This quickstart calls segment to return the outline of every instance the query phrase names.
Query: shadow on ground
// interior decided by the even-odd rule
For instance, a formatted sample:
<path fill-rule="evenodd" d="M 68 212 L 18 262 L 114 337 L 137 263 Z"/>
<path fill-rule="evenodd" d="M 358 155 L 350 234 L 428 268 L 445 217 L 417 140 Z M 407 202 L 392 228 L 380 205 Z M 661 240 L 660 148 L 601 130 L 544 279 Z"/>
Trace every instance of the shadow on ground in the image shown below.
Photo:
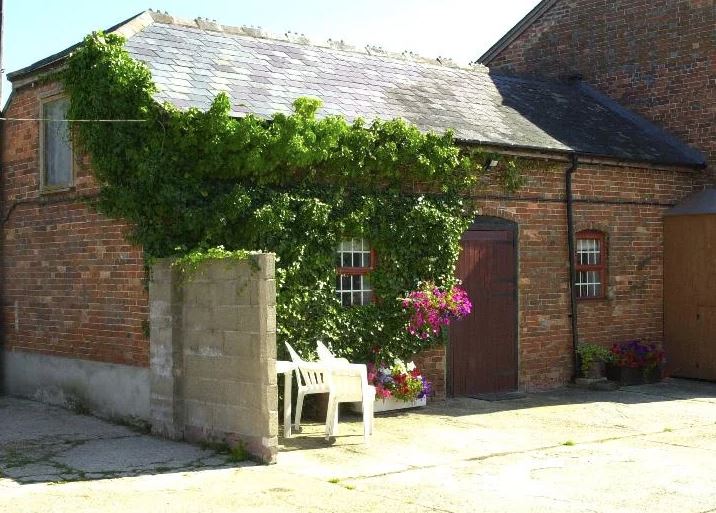
<path fill-rule="evenodd" d="M 391 434 L 392 442 L 398 444 L 412 443 L 411 433 L 415 438 L 425 436 L 426 431 L 442 428 L 447 433 L 450 428 L 467 429 L 480 426 L 484 422 L 486 427 L 495 421 L 486 421 L 491 416 L 497 415 L 495 419 L 515 413 L 510 430 L 518 429 L 524 420 L 523 428 L 528 431 L 533 418 L 545 417 L 557 420 L 562 416 L 566 424 L 574 425 L 575 431 L 583 430 L 595 433 L 605 429 L 627 427 L 635 423 L 629 406 L 645 405 L 681 401 L 702 401 L 716 405 L 716 383 L 679 379 L 667 379 L 659 383 L 625 387 L 612 391 L 603 391 L 568 387 L 550 391 L 529 394 L 524 397 L 500 401 L 488 401 L 470 398 L 456 398 L 428 403 L 428 407 L 379 413 L 375 416 L 377 429 L 387 429 Z M 336 439 L 328 441 L 323 436 L 324 424 L 314 419 L 303 422 L 302 432 L 293 434 L 291 438 L 280 438 L 281 451 L 318 450 L 334 446 L 352 446 L 359 451 L 365 450 L 360 416 L 347 411 L 346 405 L 341 405 L 341 431 Z M 591 424 L 596 421 L 593 411 L 609 411 L 597 427 Z M 590 412 L 580 423 L 579 411 Z M 533 436 L 540 437 L 540 432 L 536 431 Z M 608 406 L 600 409 L 600 403 Z"/>
<path fill-rule="evenodd" d="M 415 411 L 422 415 L 446 415 L 456 417 L 463 415 L 473 415 L 477 413 L 489 413 L 549 406 L 586 404 L 604 402 L 614 402 L 625 405 L 682 400 L 716 400 L 716 385 L 711 382 L 670 378 L 658 383 L 624 387 L 614 391 L 604 390 L 591 390 L 569 387 L 530 394 L 524 397 L 501 401 L 486 401 L 469 398 L 457 398 L 431 404 L 429 408 Z"/>
<path fill-rule="evenodd" d="M 672 379 L 656 384 L 623 388 L 617 391 L 594 391 L 570 388 L 531 394 L 523 398 L 492 402 L 467 398 L 457 398 L 429 404 L 426 408 L 383 413 L 376 417 L 376 434 L 368 445 L 364 443 L 360 416 L 342 412 L 338 437 L 327 442 L 324 437 L 324 423 L 317 421 L 305 421 L 302 432 L 290 438 L 280 438 L 282 454 L 306 451 L 331 460 L 343 451 L 373 457 L 384 451 L 402 452 L 410 449 L 415 454 L 435 452 L 438 459 L 453 453 L 462 454 L 461 437 L 467 434 L 486 443 L 485 455 L 513 446 L 515 440 L 524 440 L 524 447 L 531 446 L 535 439 L 541 439 L 540 447 L 557 446 L 570 440 L 609 439 L 617 431 L 642 432 L 641 406 L 664 404 L 667 410 L 649 410 L 659 418 L 673 417 L 669 402 L 694 401 L 716 404 L 716 384 L 703 382 Z M 0 480 L 9 479 L 21 484 L 44 482 L 64 482 L 216 469 L 254 465 L 249 462 L 238 462 L 229 454 L 219 452 L 215 449 L 157 438 L 121 425 L 112 424 L 97 418 L 36 402 L 0 396 Z M 537 429 L 535 422 L 555 423 L 565 427 L 560 434 Z M 678 427 L 678 419 L 662 421 L 664 428 Z M 445 437 L 439 444 L 430 442 Z"/>
<path fill-rule="evenodd" d="M 212 468 L 222 468 L 251 465 L 247 462 L 237 462 L 231 454 L 219 452 L 216 448 L 204 447 L 157 438 L 121 425 L 112 424 L 94 417 L 76 414 L 61 408 L 16 398 L 0 397 L 0 480 L 9 479 L 21 484 L 44 482 L 63 482 L 102 479 L 142 475 L 193 471 Z"/>

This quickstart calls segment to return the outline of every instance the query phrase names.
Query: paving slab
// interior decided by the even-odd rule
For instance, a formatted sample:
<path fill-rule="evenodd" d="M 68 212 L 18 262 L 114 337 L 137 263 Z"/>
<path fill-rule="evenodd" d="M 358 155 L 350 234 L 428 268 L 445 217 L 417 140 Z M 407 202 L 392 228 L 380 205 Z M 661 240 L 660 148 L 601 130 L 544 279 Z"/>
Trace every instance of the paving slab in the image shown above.
<path fill-rule="evenodd" d="M 625 388 L 611 392 L 567 388 L 497 403 L 464 398 L 429 404 L 427 408 L 379 415 L 375 421 L 375 433 L 369 444 L 364 444 L 359 417 L 341 416 L 339 436 L 332 442 L 324 440 L 322 424 L 306 423 L 301 434 L 282 440 L 277 465 L 265 466 L 230 463 L 225 456 L 193 445 L 159 439 L 61 409 L 17 399 L 0 398 L 0 511 L 44 512 L 130 511 L 174 512 L 193 511 L 324 512 L 406 510 L 452 512 L 505 512 L 704 513 L 716 510 L 716 384 L 671 379 L 659 384 Z M 31 435 L 13 430 L 34 425 Z"/>

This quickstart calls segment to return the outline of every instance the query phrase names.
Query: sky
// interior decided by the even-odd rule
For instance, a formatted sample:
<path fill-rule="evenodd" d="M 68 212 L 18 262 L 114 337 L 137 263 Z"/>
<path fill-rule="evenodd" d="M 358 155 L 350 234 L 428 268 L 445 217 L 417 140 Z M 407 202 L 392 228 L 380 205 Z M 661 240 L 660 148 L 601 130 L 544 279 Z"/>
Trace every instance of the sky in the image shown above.
<path fill-rule="evenodd" d="M 217 20 L 220 24 L 259 26 L 272 33 L 283 34 L 287 31 L 301 33 L 318 42 L 330 38 L 360 47 L 369 44 L 380 46 L 386 50 L 400 52 L 408 50 L 427 57 L 449 57 L 462 64 L 474 61 L 537 4 L 538 0 L 255 0 L 142 0 L 106 1 L 102 0 L 4 0 L 5 22 L 3 38 L 3 68 L 10 73 L 72 45 L 94 30 L 107 28 L 148 8 L 165 11 L 174 16 L 189 19 L 201 17 Z M 3 76 L 2 105 L 9 94 L 10 86 Z"/>

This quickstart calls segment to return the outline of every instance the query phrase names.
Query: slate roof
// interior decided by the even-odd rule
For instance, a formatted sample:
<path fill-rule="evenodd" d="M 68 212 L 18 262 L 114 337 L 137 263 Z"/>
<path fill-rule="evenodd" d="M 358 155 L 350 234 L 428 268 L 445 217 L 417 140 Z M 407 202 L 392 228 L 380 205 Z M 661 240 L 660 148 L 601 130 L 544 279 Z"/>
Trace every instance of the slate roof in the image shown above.
<path fill-rule="evenodd" d="M 666 212 L 664 216 L 675 216 L 716 214 L 716 188 L 708 188 L 689 196 L 679 204 Z"/>
<path fill-rule="evenodd" d="M 154 12 L 145 12 L 129 22 L 127 49 L 132 56 L 148 64 L 159 90 L 156 100 L 169 102 L 180 108 L 196 107 L 205 110 L 220 90 L 229 94 L 235 115 L 253 114 L 268 117 L 277 112 L 290 113 L 293 100 L 302 96 L 319 97 L 324 103 L 321 115 L 338 114 L 351 118 L 404 118 L 424 130 L 442 131 L 452 128 L 459 141 L 500 147 L 562 152 L 577 152 L 585 155 L 640 162 L 692 166 L 704 166 L 703 157 L 697 152 L 583 84 L 571 84 L 493 75 L 483 65 L 468 69 L 423 60 L 387 55 L 377 50 L 355 51 L 342 49 L 341 45 L 319 46 L 300 41 L 268 38 L 249 28 L 224 27 L 206 20 L 182 21 Z M 33 67 L 9 75 L 15 78 Z"/>

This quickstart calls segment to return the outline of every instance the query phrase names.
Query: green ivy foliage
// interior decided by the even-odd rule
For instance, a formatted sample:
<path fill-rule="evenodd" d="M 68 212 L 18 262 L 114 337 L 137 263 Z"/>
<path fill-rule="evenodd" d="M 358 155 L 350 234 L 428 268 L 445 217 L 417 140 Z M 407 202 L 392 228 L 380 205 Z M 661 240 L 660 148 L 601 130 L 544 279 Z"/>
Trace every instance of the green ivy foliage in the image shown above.
<path fill-rule="evenodd" d="M 134 225 L 132 236 L 150 258 L 175 256 L 222 246 L 229 252 L 243 248 L 277 253 L 277 313 L 279 342 L 286 340 L 303 352 L 312 353 L 317 338 L 329 343 L 339 355 L 352 359 L 408 357 L 434 341 L 423 341 L 406 333 L 406 317 L 398 299 L 427 279 L 444 286 L 453 283 L 460 238 L 475 214 L 461 198 L 474 185 L 480 165 L 472 155 L 461 153 L 450 134 L 421 133 L 416 127 L 402 120 L 348 123 L 342 116 L 317 116 L 322 102 L 309 98 L 296 99 L 292 115 L 277 114 L 268 120 L 254 116 L 232 117 L 229 98 L 221 93 L 206 113 L 193 108 L 183 112 L 153 99 L 156 89 L 147 67 L 128 56 L 120 36 L 95 33 L 70 57 L 63 79 L 71 100 L 69 118 L 146 120 L 142 122 L 77 124 L 75 128 L 79 142 L 89 152 L 100 187 L 98 208 L 110 216 L 125 218 Z M 370 278 L 378 301 L 368 306 L 343 308 L 336 297 L 336 249 L 342 239 L 365 237 L 377 252 L 379 263 Z"/>
<path fill-rule="evenodd" d="M 251 268 L 258 271 L 258 264 L 250 251 L 244 250 L 226 250 L 222 245 L 204 250 L 196 249 L 176 258 L 172 262 L 172 266 L 178 269 L 184 277 L 189 278 L 196 273 L 203 262 L 214 260 L 225 260 L 248 261 Z"/>

